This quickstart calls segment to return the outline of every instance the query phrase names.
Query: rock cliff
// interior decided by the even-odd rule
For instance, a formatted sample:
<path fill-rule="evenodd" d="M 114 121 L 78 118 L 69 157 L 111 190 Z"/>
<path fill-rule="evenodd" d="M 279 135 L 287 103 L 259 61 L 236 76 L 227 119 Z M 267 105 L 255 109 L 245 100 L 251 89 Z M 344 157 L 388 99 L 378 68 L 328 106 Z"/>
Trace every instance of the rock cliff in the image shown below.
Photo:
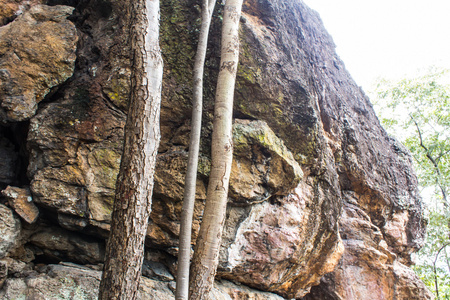
<path fill-rule="evenodd" d="M 234 152 L 227 218 L 213 299 L 432 299 L 431 294 L 409 268 L 412 263 L 411 256 L 424 243 L 425 223 L 410 156 L 403 146 L 386 134 L 375 115 L 369 100 L 349 75 L 319 17 L 300 0 L 245 0 L 241 22 L 240 59 L 235 97 Z M 0 271 L 1 297 L 8 299 L 25 296 L 51 299 L 68 295 L 75 299 L 95 299 L 114 195 L 115 181 L 119 168 L 129 89 L 130 60 L 127 41 L 127 21 L 130 17 L 124 7 L 125 0 L 65 0 L 31 1 L 9 0 L 0 4 L 0 122 L 0 187 L 2 194 L 0 209 Z M 147 299 L 173 299 L 173 277 L 177 251 L 181 205 L 188 149 L 192 67 L 200 19 L 198 0 L 161 0 L 161 45 L 165 64 L 161 116 L 162 138 L 157 161 L 152 213 L 147 238 L 141 297 Z M 220 31 L 220 5 L 215 13 L 207 59 L 203 128 L 193 232 L 196 237 L 206 196 L 215 81 L 218 72 Z"/>

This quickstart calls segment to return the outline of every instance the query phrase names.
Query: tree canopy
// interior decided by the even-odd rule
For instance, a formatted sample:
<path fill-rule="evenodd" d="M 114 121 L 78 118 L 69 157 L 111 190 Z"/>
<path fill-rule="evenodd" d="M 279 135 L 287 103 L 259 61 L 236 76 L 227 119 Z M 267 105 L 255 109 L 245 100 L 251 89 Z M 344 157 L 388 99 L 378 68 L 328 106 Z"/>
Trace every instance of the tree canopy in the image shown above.
<path fill-rule="evenodd" d="M 421 278 L 439 299 L 450 299 L 450 205 L 448 195 L 450 176 L 450 70 L 431 68 L 424 73 L 411 78 L 405 78 L 398 81 L 391 81 L 384 79 L 379 80 L 374 93 L 375 107 L 381 122 L 388 132 L 404 144 L 409 150 L 413 156 L 423 199 L 428 208 L 428 233 L 426 243 L 418 254 L 415 270 Z"/>

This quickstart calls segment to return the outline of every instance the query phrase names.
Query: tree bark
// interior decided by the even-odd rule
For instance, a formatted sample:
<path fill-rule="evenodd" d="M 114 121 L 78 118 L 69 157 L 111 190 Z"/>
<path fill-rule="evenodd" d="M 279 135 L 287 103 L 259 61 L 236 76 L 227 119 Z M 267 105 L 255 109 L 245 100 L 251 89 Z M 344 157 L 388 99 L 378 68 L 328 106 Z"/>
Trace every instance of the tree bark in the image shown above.
<path fill-rule="evenodd" d="M 125 129 L 124 146 L 121 164 L 116 186 L 115 202 L 112 216 L 110 236 L 107 243 L 104 268 L 99 291 L 99 299 L 136 299 L 138 287 L 140 281 L 145 239 L 151 207 L 151 201 L 153 186 L 156 157 L 160 139 L 160 131 L 159 126 L 162 74 L 163 65 L 159 45 L 159 0 L 137 0 L 129 2 L 132 17 L 130 27 L 130 43 L 133 62 L 131 80 L 131 88 L 129 110 Z"/>
<path fill-rule="evenodd" d="M 206 54 L 208 37 L 211 20 L 215 4 L 215 0 L 203 0 L 202 9 L 202 21 L 197 49 L 194 66 L 193 87 L 193 100 L 190 143 L 187 169 L 181 219 L 177 273 L 176 286 L 176 300 L 184 300 L 188 299 L 189 287 L 189 273 L 190 259 L 192 222 L 195 198 L 199 149 L 201 130 L 202 109 L 203 97 L 203 85 L 204 65 Z"/>
<path fill-rule="evenodd" d="M 239 53 L 239 23 L 242 5 L 242 0 L 227 0 L 224 9 L 223 25 L 222 30 L 221 60 L 216 92 L 211 154 L 211 170 L 203 219 L 196 245 L 192 265 L 192 274 L 190 282 L 190 300 L 197 299 L 209 299 L 209 293 L 213 284 L 217 266 L 223 228 L 225 217 L 232 158 L 232 110 L 236 75 Z"/>

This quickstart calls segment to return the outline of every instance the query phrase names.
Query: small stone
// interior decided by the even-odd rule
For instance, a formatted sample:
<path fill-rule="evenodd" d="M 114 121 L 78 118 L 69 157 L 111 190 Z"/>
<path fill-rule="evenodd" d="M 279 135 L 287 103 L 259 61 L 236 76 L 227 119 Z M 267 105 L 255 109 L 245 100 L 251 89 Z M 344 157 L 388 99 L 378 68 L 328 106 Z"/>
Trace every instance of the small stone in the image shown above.
<path fill-rule="evenodd" d="M 28 189 L 21 188 L 9 186 L 1 192 L 8 200 L 9 204 L 21 218 L 25 220 L 27 223 L 32 224 L 36 221 L 39 215 L 39 211 L 35 204 L 32 201 L 31 191 Z"/>

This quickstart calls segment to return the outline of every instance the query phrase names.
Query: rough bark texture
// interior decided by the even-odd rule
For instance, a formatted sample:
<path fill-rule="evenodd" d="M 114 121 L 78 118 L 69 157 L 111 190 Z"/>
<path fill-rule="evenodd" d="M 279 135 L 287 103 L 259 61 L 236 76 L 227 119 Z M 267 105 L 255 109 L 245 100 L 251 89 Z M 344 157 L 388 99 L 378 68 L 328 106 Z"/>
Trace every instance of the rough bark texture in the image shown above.
<path fill-rule="evenodd" d="M 189 283 L 191 248 L 191 242 L 192 220 L 194 212 L 198 166 L 201 129 L 203 98 L 203 85 L 204 67 L 207 48 L 207 44 L 211 20 L 215 5 L 215 0 L 202 0 L 202 22 L 194 65 L 193 74 L 193 99 L 191 125 L 191 131 L 187 169 L 186 174 L 184 195 L 180 221 L 180 228 L 177 276 L 176 299 L 187 299 L 189 292 Z"/>
<path fill-rule="evenodd" d="M 221 57 L 220 68 L 217 81 L 216 96 L 214 104 L 214 118 L 211 145 L 211 168 L 207 193 L 207 197 L 201 225 L 195 248 L 192 262 L 189 297 L 191 299 L 208 299 L 214 280 L 219 258 L 219 254 L 225 218 L 233 151 L 232 130 L 233 103 L 237 69 L 239 58 L 239 28 L 242 5 L 242 0 L 228 0 L 224 7 L 221 44 Z"/>
<path fill-rule="evenodd" d="M 99 292 L 99 299 L 136 299 L 140 280 L 144 253 L 144 242 L 151 210 L 151 201 L 154 182 L 154 176 L 156 157 L 160 139 L 160 131 L 159 127 L 162 75 L 162 60 L 159 45 L 159 0 L 131 1 L 131 7 L 130 42 L 133 60 L 131 83 L 130 103 L 125 131 L 124 146 L 120 169 L 116 186 L 116 194 L 111 224 L 110 236 L 107 243 L 104 269 Z"/>
<path fill-rule="evenodd" d="M 369 100 L 351 78 L 335 51 L 335 47 L 316 13 L 297 0 L 245 0 L 240 25 L 240 62 L 237 69 L 233 133 L 234 150 L 228 202 L 217 276 L 258 290 L 227 286 L 226 296 L 216 298 L 214 288 L 211 299 L 271 299 L 308 297 L 312 299 L 340 298 L 370 299 L 382 291 L 384 299 L 425 299 L 431 296 L 409 268 L 411 256 L 424 242 L 425 224 L 410 156 L 402 145 L 386 135 L 376 118 Z M 1 293 L 7 292 L 14 299 L 43 289 L 30 278 L 47 276 L 49 268 L 40 264 L 67 261 L 88 265 L 98 271 L 110 225 L 116 178 L 119 170 L 127 108 L 129 101 L 131 65 L 127 4 L 126 0 L 51 0 L 46 3 L 73 5 L 73 14 L 68 18 L 75 26 L 78 39 L 74 73 L 68 80 L 53 88 L 38 105 L 35 115 L 28 121 L 15 122 L 11 120 L 0 126 L 0 167 L 0 189 L 31 188 L 31 203 L 39 208 L 39 219 L 31 225 L 18 217 L 5 228 L 5 257 L 0 262 L 0 282 L 5 281 Z M 161 141 L 156 163 L 152 211 L 147 232 L 144 275 L 157 282 L 151 292 L 162 299 L 171 298 L 178 246 L 178 239 L 191 127 L 192 71 L 200 24 L 200 8 L 197 0 L 161 0 L 161 45 L 165 64 L 161 108 Z M 192 235 L 197 238 L 211 167 L 211 137 L 213 104 L 220 57 L 220 18 L 213 17 L 204 81 L 204 108 Z M 57 47 L 65 59 L 53 61 L 60 65 L 52 69 L 63 72 L 65 62 L 73 61 L 73 52 L 62 49 L 73 49 L 73 27 L 61 16 L 58 22 L 66 24 L 67 31 L 52 31 L 51 38 L 42 44 L 64 40 L 71 45 Z M 40 31 L 20 30 L 23 14 L 15 17 L 14 13 L 0 31 L 15 29 L 17 41 L 31 35 L 44 36 Z M 48 71 L 47 57 L 34 50 L 22 58 L 22 66 L 32 64 Z M 45 94 L 46 86 L 23 85 L 23 90 Z M 47 7 L 41 10 L 44 14 L 69 8 Z M 25 42 L 17 47 L 18 53 L 33 48 Z M 1 56 L 0 65 L 8 66 L 7 56 Z M 224 7 L 219 4 L 213 15 L 219 16 Z M 166 269 L 148 267 L 154 263 L 164 264 Z M 10 195 L 0 199 L 2 203 L 13 201 Z M 51 276 L 41 284 L 55 284 Z M 15 5 L 35 2 L 13 0 Z M 0 1 L 0 7 L 12 3 Z"/>

